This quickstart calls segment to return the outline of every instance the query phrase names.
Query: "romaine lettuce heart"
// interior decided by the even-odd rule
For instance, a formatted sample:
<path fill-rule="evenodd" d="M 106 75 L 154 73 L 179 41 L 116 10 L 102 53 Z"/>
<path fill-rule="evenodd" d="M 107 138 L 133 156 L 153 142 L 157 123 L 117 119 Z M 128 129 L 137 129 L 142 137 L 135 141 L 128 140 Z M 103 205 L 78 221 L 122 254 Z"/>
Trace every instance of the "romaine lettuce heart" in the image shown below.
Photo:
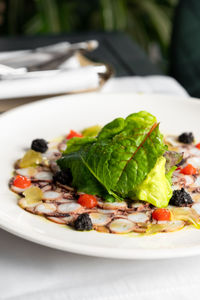
<path fill-rule="evenodd" d="M 166 207 L 168 204 L 169 200 L 172 196 L 172 190 L 171 185 L 168 179 L 165 174 L 165 165 L 166 161 L 165 157 L 162 156 L 158 158 L 156 163 L 154 167 L 149 173 L 145 179 L 136 189 L 135 196 L 139 199 L 150 203 L 157 207 Z"/>

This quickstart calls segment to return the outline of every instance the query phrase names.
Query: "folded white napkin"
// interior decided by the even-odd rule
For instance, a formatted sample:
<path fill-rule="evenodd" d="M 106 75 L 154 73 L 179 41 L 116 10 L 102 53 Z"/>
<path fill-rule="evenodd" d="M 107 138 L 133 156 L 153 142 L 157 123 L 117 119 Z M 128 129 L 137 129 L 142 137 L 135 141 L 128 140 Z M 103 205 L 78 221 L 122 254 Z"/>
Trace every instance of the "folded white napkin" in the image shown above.
<path fill-rule="evenodd" d="M 87 67 L 82 67 L 68 70 L 56 71 L 45 71 L 45 74 L 40 75 L 36 76 L 27 76 L 21 79 L 4 80 L 0 81 L 0 100 L 9 98 L 30 97 L 35 96 L 50 95 L 75 92 L 95 89 L 99 87 L 99 82 L 98 67 L 89 66 Z"/>
<path fill-rule="evenodd" d="M 83 49 L 89 51 L 93 50 L 98 46 L 98 42 L 94 40 L 72 44 L 65 42 L 52 45 L 40 48 L 36 48 L 34 51 L 30 50 L 20 51 L 0 52 L 0 100 L 4 99 L 26 97 L 61 94 L 62 93 L 70 93 L 98 89 L 100 82 L 99 73 L 102 72 L 102 73 L 106 72 L 106 68 L 103 64 L 98 66 L 86 63 L 81 62 L 81 58 L 83 61 L 83 56 L 77 54 L 77 50 Z M 41 71 L 41 65 L 48 64 L 50 60 L 54 62 L 54 67 L 51 65 L 52 70 Z M 34 71 L 32 71 L 34 66 Z"/>

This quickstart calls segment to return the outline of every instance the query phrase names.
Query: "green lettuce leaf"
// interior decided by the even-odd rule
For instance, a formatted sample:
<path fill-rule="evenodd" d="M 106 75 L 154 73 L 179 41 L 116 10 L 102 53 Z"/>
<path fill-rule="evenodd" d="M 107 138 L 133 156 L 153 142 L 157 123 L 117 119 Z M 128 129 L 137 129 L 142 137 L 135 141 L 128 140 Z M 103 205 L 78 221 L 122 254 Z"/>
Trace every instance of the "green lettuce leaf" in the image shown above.
<path fill-rule="evenodd" d="M 172 166 L 168 173 L 166 173 L 166 177 L 171 185 L 172 185 L 172 177 L 173 173 L 177 168 L 177 166 Z"/>
<path fill-rule="evenodd" d="M 172 190 L 171 185 L 168 179 L 165 174 L 165 167 L 166 159 L 162 156 L 160 157 L 159 157 L 154 167 L 149 173 L 143 182 L 137 187 L 135 195 L 139 199 L 150 203 L 157 207 L 166 207 L 168 204 L 169 200 L 172 196 Z"/>
<path fill-rule="evenodd" d="M 135 193 L 136 188 L 141 184 L 149 173 L 154 167 L 159 157 L 162 156 L 167 149 L 163 141 L 163 137 L 159 130 L 159 124 L 154 116 L 147 112 L 142 111 L 129 115 L 126 119 L 118 118 L 104 126 L 96 138 L 89 137 L 81 138 L 73 138 L 68 142 L 66 151 L 63 154 L 62 158 L 58 160 L 58 165 L 63 169 L 70 168 L 72 173 L 73 179 L 72 185 L 80 191 L 91 194 L 95 194 L 108 199 L 108 194 L 119 200 L 128 197 L 132 197 Z"/>
<path fill-rule="evenodd" d="M 86 128 L 81 132 L 84 137 L 96 137 L 99 132 L 100 132 L 101 128 L 101 126 L 97 125 L 96 125 Z"/>

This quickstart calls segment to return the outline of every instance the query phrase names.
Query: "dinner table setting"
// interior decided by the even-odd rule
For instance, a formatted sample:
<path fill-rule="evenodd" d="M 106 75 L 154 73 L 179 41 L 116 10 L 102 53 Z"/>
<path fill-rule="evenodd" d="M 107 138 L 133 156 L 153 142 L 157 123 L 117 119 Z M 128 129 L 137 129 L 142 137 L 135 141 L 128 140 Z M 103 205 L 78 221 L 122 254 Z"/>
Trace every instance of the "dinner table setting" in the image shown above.
<path fill-rule="evenodd" d="M 173 77 L 165 75 L 151 63 L 141 49 L 125 35 L 114 33 L 102 34 L 82 35 L 36 38 L 0 38 L 0 124 L 2 140 L 6 142 L 10 149 L 2 150 L 1 166 L 4 171 L 6 162 L 16 160 L 22 152 L 18 143 L 31 140 L 32 136 L 43 138 L 52 121 L 56 120 L 47 136 L 54 135 L 63 130 L 62 126 L 67 122 L 70 129 L 73 125 L 80 130 L 79 121 L 87 125 L 102 119 L 103 123 L 121 112 L 126 116 L 133 105 L 137 109 L 146 107 L 160 113 L 162 120 L 169 120 L 169 127 L 172 132 L 176 117 L 182 120 L 174 130 L 177 134 L 186 123 L 183 118 L 190 109 L 196 115 L 188 126 L 189 130 L 193 128 L 197 117 L 199 105 L 198 100 L 192 100 L 184 87 Z M 15 198 L 5 185 L 5 174 L 1 171 L 1 199 L 2 209 L 0 209 L 0 300 L 129 300 L 170 299 L 185 300 L 199 297 L 200 285 L 200 249 L 197 230 L 183 230 L 168 238 L 167 233 L 161 233 L 157 244 L 155 234 L 152 239 L 128 236 L 122 239 L 114 236 L 109 239 L 109 234 L 90 232 L 86 233 L 79 233 L 73 238 L 73 232 L 50 222 L 26 212 L 16 215 L 17 210 Z M 62 115 L 53 119 L 57 111 Z M 7 128 L 7 123 L 12 123 L 12 128 Z M 30 140 L 26 135 L 30 131 Z M 37 131 L 39 136 L 34 136 Z"/>

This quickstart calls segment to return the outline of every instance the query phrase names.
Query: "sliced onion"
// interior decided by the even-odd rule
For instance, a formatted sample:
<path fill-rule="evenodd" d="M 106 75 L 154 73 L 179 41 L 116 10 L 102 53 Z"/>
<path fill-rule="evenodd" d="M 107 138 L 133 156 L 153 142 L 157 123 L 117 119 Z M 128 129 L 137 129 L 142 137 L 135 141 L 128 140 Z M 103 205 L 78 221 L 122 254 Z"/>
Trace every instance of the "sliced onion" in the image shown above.
<path fill-rule="evenodd" d="M 111 232 L 116 233 L 127 233 L 133 231 L 135 226 L 134 223 L 126 219 L 122 219 L 122 218 L 120 219 L 116 219 L 109 224 L 108 226 L 111 231 Z"/>
<path fill-rule="evenodd" d="M 24 189 L 14 186 L 15 185 L 11 185 L 11 187 L 10 187 L 12 191 L 18 194 L 22 194 L 26 189 L 25 187 Z"/>
<path fill-rule="evenodd" d="M 199 216 L 195 210 L 189 207 L 175 207 L 170 209 L 172 213 L 172 216 L 174 220 L 181 220 L 186 222 L 190 224 L 193 224 L 195 227 L 200 228 L 199 220 Z"/>
<path fill-rule="evenodd" d="M 54 140 L 49 141 L 48 146 L 49 149 L 56 149 L 61 142 L 63 141 L 64 137 L 63 136 L 59 136 L 59 137 L 52 139 Z"/>
<path fill-rule="evenodd" d="M 41 189 L 43 192 L 44 193 L 52 190 L 52 187 L 49 183 L 48 185 L 46 181 L 46 185 L 42 187 L 41 188 Z M 40 185 L 40 184 L 39 183 L 39 185 Z"/>
<path fill-rule="evenodd" d="M 56 160 L 60 158 L 62 154 L 57 150 L 51 149 L 49 149 L 49 150 L 42 154 L 42 157 L 47 159 L 50 160 Z"/>
<path fill-rule="evenodd" d="M 52 181 L 53 177 L 53 174 L 51 172 L 41 171 L 42 172 L 38 172 L 34 177 L 36 180 L 47 181 Z"/>
<path fill-rule="evenodd" d="M 144 213 L 133 213 L 128 215 L 128 219 L 132 221 L 132 222 L 139 223 L 144 223 L 148 221 L 149 219 L 149 217 Z"/>
<path fill-rule="evenodd" d="M 137 211 L 141 211 L 149 209 L 148 208 L 147 203 L 139 202 L 135 202 L 131 204 L 131 208 L 135 210 L 136 208 Z"/>
<path fill-rule="evenodd" d="M 69 203 L 66 203 L 58 205 L 58 212 L 61 213 L 65 214 L 70 213 L 75 213 L 81 210 L 82 210 L 82 206 L 80 204 L 73 202 Z"/>
<path fill-rule="evenodd" d="M 192 206 L 192 207 L 196 212 L 199 216 L 200 214 L 200 203 L 194 203 Z"/>
<path fill-rule="evenodd" d="M 200 187 L 200 176 L 197 176 L 197 177 L 194 182 L 194 186 L 196 187 Z"/>
<path fill-rule="evenodd" d="M 43 200 L 47 201 L 51 201 L 61 199 L 62 197 L 62 193 L 60 193 L 53 191 L 47 191 L 43 193 Z"/>
<path fill-rule="evenodd" d="M 63 220 L 63 218 L 49 216 L 46 218 L 56 223 L 61 224 L 66 224 L 66 222 L 67 221 Z"/>
<path fill-rule="evenodd" d="M 63 221 L 65 221 L 65 224 L 69 224 L 73 222 L 74 222 L 75 218 L 76 220 L 76 215 L 71 214 L 73 215 L 67 216 L 62 218 Z"/>
<path fill-rule="evenodd" d="M 40 214 L 48 214 L 46 215 L 52 214 L 56 212 L 56 205 L 51 203 L 41 203 L 43 204 L 39 204 L 36 208 L 36 212 Z"/>
<path fill-rule="evenodd" d="M 192 155 L 200 157 L 200 150 L 196 147 L 190 147 L 192 148 L 188 150 L 190 151 L 188 151 L 190 155 Z"/>
<path fill-rule="evenodd" d="M 171 232 L 176 231 L 184 227 L 184 221 L 180 220 L 173 220 L 175 221 L 170 221 L 165 223 L 159 224 L 152 224 L 148 227 L 147 234 L 153 234 L 163 232 Z"/>
<path fill-rule="evenodd" d="M 56 199 L 55 202 L 60 204 L 63 203 L 69 203 L 74 202 L 74 203 L 76 202 L 72 199 L 68 199 L 62 198 L 60 199 Z"/>
<path fill-rule="evenodd" d="M 199 156 L 197 157 L 189 157 L 187 160 L 187 164 L 190 164 L 196 168 L 200 168 L 200 150 L 198 150 L 199 152 Z"/>
<path fill-rule="evenodd" d="M 170 144 L 171 146 L 176 147 L 180 146 L 180 144 L 177 139 L 177 136 L 170 135 L 166 135 L 168 136 L 164 136 L 166 137 L 164 138 L 166 143 Z"/>
<path fill-rule="evenodd" d="M 184 176 L 185 180 L 185 186 L 192 186 L 190 185 L 194 184 L 194 177 L 191 175 L 186 175 Z"/>
<path fill-rule="evenodd" d="M 28 201 L 27 200 L 24 196 L 23 198 L 19 199 L 18 203 L 19 205 L 20 206 L 25 209 L 28 208 L 35 208 L 38 204 L 42 204 L 42 201 L 34 202 L 31 203 Z"/>
<path fill-rule="evenodd" d="M 93 225 L 97 225 L 100 226 L 105 225 L 110 222 L 111 218 L 108 214 L 96 213 L 90 213 L 89 215 L 91 219 Z"/>
<path fill-rule="evenodd" d="M 37 168 L 29 167 L 30 168 L 26 168 L 16 169 L 16 173 L 20 175 L 28 177 L 32 177 L 36 175 L 38 171 L 37 172 Z"/>
<path fill-rule="evenodd" d="M 127 203 L 125 202 L 111 202 L 113 203 L 109 202 L 105 202 L 104 204 L 103 202 L 103 209 L 109 209 L 114 210 L 112 209 L 117 210 L 117 209 L 121 210 L 124 210 L 128 208 L 127 205 Z"/>
<path fill-rule="evenodd" d="M 107 214 L 112 214 L 116 213 L 116 210 L 102 209 L 98 209 L 99 214 L 100 213 Z"/>
<path fill-rule="evenodd" d="M 200 193 L 196 192 L 197 193 L 192 193 L 191 196 L 194 202 L 200 202 Z"/>

